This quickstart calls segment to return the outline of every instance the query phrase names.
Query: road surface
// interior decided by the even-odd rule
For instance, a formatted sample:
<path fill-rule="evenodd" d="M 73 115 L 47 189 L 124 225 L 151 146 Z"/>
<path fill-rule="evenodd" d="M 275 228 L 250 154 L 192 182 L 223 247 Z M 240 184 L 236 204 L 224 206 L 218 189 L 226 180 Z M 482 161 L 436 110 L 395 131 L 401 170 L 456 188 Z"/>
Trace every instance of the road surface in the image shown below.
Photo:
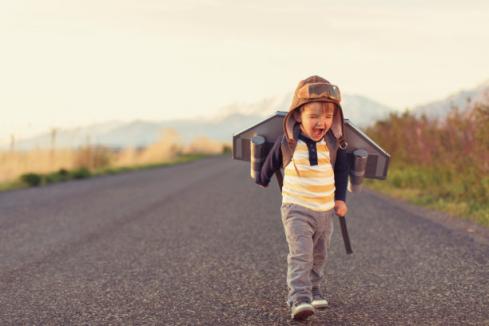
<path fill-rule="evenodd" d="M 0 193 L 0 325 L 54 324 L 189 325 L 292 325 L 285 302 L 287 289 L 285 280 L 287 248 L 280 219 L 280 194 L 275 180 L 266 190 L 255 186 L 249 178 L 248 164 L 225 157 L 214 157 L 182 165 L 65 183 L 39 188 Z M 349 228 L 354 254 L 346 256 L 337 221 L 324 289 L 331 307 L 318 313 L 305 324 L 318 325 L 489 325 L 489 244 L 423 216 L 423 212 L 371 192 L 349 195 Z"/>

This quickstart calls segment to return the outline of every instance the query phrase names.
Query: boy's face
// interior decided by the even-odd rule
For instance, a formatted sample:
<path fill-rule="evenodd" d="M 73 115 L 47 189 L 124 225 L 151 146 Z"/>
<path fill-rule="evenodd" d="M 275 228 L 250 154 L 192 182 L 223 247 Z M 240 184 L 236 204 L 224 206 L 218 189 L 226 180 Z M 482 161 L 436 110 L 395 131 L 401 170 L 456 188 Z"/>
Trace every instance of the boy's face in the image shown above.
<path fill-rule="evenodd" d="M 294 117 L 300 125 L 301 130 L 304 135 L 315 141 L 321 140 L 327 132 L 332 127 L 335 104 L 322 102 L 312 102 L 306 104 L 294 114 Z"/>

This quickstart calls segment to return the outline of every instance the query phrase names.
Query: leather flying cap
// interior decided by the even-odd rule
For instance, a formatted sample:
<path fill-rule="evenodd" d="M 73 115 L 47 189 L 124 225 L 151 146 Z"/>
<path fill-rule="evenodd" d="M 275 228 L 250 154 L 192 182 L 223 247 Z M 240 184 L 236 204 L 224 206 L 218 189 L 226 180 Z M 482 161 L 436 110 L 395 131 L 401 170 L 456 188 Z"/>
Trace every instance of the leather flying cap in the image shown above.
<path fill-rule="evenodd" d="M 294 110 L 304 104 L 311 102 L 329 102 L 339 104 L 341 99 L 340 92 L 338 87 L 332 84 L 327 80 L 316 75 L 307 78 L 299 82 L 295 90 L 289 110 L 290 111 Z"/>

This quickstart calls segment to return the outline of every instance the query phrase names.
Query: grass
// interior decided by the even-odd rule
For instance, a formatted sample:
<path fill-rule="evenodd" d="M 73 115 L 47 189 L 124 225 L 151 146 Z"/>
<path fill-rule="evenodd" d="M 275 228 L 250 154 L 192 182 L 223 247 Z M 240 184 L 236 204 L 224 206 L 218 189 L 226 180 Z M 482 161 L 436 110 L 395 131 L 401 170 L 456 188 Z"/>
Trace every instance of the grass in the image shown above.
<path fill-rule="evenodd" d="M 13 142 L 9 151 L 0 151 L 0 191 L 30 187 L 37 187 L 49 184 L 72 180 L 85 179 L 96 175 L 116 174 L 131 171 L 185 163 L 209 156 L 229 153 L 231 149 L 229 144 L 210 139 L 204 136 L 195 137 L 190 143 L 182 144 L 180 136 L 174 129 L 164 129 L 156 141 L 144 147 L 115 149 L 99 145 L 91 145 L 87 142 L 85 146 L 75 148 L 57 149 L 53 138 L 51 149 L 16 150 Z"/>
<path fill-rule="evenodd" d="M 404 200 L 413 204 L 445 212 L 458 217 L 468 219 L 478 224 L 489 227 L 489 200 L 486 199 L 489 194 L 489 178 L 484 176 L 479 176 L 468 171 L 464 171 L 464 173 L 453 173 L 449 168 L 435 167 L 428 168 L 424 167 L 404 166 L 398 166 L 389 167 L 389 177 L 385 180 L 366 180 L 365 184 L 367 187 L 392 197 Z"/>
<path fill-rule="evenodd" d="M 216 154 L 196 153 L 178 155 L 174 158 L 168 161 L 156 163 L 140 164 L 139 165 L 115 167 L 108 167 L 96 169 L 92 171 L 86 168 L 80 168 L 71 170 L 63 169 L 49 173 L 26 173 L 22 175 L 16 180 L 7 182 L 0 183 L 0 191 L 5 191 L 10 190 L 44 186 L 50 184 L 74 180 L 86 179 L 94 176 L 109 175 L 113 175 L 132 171 L 150 169 L 176 165 L 193 161 L 212 156 L 216 156 Z"/>

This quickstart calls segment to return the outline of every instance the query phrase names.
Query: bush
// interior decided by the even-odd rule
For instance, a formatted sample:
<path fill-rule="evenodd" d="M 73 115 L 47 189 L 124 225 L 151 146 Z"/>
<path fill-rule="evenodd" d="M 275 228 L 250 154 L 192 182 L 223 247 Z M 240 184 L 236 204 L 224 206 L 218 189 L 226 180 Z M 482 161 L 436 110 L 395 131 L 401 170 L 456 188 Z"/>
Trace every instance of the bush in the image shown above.
<path fill-rule="evenodd" d="M 227 145 L 223 145 L 222 150 L 222 154 L 228 154 L 232 152 L 232 150 L 231 146 Z"/>
<path fill-rule="evenodd" d="M 32 187 L 36 187 L 40 185 L 42 183 L 42 179 L 41 175 L 34 173 L 29 173 L 21 175 L 20 180 L 24 183 Z"/>
<path fill-rule="evenodd" d="M 50 183 L 52 183 L 66 181 L 70 180 L 70 176 L 68 171 L 65 169 L 61 169 L 56 172 L 45 175 L 45 182 L 49 184 Z"/>
<path fill-rule="evenodd" d="M 69 174 L 68 170 L 67 170 L 63 168 L 61 168 L 58 172 L 59 175 L 67 177 L 69 176 Z"/>
<path fill-rule="evenodd" d="M 82 168 L 84 167 L 80 168 L 71 172 L 71 175 L 73 179 L 82 179 L 87 178 L 91 176 L 91 172 L 86 168 Z"/>

